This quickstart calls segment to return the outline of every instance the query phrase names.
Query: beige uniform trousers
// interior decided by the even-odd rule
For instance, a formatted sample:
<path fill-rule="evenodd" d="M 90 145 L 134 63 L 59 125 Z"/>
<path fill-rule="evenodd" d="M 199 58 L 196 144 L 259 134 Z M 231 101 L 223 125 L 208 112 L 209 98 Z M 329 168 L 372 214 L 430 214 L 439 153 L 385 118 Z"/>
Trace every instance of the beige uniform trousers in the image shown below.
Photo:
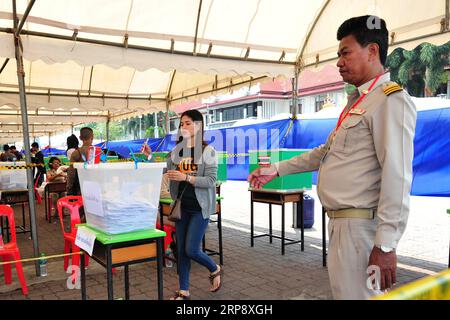
<path fill-rule="evenodd" d="M 328 227 L 329 240 L 328 259 L 328 269 L 333 298 L 337 300 L 358 300 L 367 299 L 382 292 L 369 289 L 367 285 L 367 280 L 369 276 L 367 272 L 369 257 L 374 245 L 374 241 L 378 222 L 377 219 L 345 218 L 334 218 L 329 220 Z"/>

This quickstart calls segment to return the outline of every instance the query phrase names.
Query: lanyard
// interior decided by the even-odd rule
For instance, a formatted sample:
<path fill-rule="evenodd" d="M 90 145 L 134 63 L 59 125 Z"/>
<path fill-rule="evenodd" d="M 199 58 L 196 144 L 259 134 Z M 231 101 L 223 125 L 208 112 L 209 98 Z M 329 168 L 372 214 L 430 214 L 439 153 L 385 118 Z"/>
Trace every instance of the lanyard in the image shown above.
<path fill-rule="evenodd" d="M 339 119 L 335 129 L 334 130 L 334 134 L 336 134 L 337 130 L 338 130 L 342 123 L 347 117 L 347 116 L 351 116 L 350 112 L 357 106 L 372 89 L 376 83 L 382 75 L 380 73 L 374 80 L 370 86 L 367 91 L 364 91 L 357 101 L 352 105 L 344 115 L 345 107 L 344 109 L 341 113 L 339 117 Z"/>

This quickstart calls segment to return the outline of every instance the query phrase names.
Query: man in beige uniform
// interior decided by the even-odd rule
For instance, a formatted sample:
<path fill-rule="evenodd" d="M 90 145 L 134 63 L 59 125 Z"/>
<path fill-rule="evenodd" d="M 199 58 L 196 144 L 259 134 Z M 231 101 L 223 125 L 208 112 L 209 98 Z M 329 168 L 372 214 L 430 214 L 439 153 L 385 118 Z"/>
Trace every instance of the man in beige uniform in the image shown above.
<path fill-rule="evenodd" d="M 390 75 L 383 70 L 387 55 L 388 33 L 384 20 L 379 19 L 379 28 L 373 28 L 374 17 L 365 16 L 350 19 L 342 24 L 338 32 L 339 48 L 337 65 L 344 80 L 358 88 L 350 96 L 337 125 L 324 144 L 307 153 L 276 164 L 266 169 L 258 169 L 251 173 L 248 179 L 253 187 L 259 188 L 276 177 L 301 172 L 319 170 L 317 188 L 318 195 L 330 219 L 328 227 L 330 240 L 329 244 L 328 267 L 331 287 L 334 299 L 366 299 L 380 291 L 370 288 L 369 273 L 377 269 L 376 276 L 382 290 L 391 288 L 396 281 L 396 268 L 397 260 L 395 249 L 405 229 L 409 212 L 410 191 L 412 176 L 413 142 L 416 119 L 416 109 L 408 94 L 395 83 L 390 81 Z"/>

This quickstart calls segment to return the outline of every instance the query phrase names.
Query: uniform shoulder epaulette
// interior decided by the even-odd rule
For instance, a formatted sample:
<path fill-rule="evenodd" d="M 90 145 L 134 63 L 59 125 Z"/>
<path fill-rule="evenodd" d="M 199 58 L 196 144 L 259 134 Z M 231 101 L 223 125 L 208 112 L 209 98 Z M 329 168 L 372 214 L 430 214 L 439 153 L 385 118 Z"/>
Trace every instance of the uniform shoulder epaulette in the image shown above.
<path fill-rule="evenodd" d="M 388 96 L 395 92 L 403 90 L 401 86 L 395 82 L 385 82 L 387 83 L 383 83 L 383 85 L 382 85 L 384 93 Z"/>

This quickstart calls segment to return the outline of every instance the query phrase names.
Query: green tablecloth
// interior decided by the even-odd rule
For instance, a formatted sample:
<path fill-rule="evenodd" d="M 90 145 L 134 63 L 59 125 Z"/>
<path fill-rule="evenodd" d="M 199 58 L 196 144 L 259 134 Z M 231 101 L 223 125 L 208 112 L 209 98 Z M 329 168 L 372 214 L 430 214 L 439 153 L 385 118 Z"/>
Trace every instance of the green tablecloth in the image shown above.
<path fill-rule="evenodd" d="M 76 227 L 83 227 L 96 234 L 96 240 L 100 241 L 101 243 L 106 245 L 109 244 L 120 243 L 122 242 L 133 241 L 152 238 L 165 237 L 166 233 L 164 231 L 157 229 L 142 230 L 133 232 L 118 234 L 109 234 L 105 233 L 86 224 L 81 224 Z"/>

